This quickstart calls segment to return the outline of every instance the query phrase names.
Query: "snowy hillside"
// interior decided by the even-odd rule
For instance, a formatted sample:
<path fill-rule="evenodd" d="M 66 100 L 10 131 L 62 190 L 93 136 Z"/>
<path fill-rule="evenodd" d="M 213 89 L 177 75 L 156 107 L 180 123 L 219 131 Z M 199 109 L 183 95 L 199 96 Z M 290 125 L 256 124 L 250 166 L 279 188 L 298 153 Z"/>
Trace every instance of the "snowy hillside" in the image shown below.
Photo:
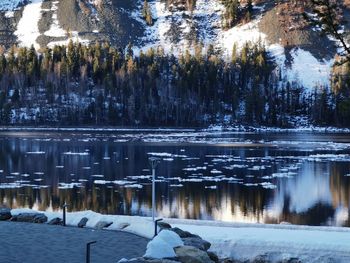
<path fill-rule="evenodd" d="M 183 1 L 170 1 L 153 0 L 149 1 L 153 25 L 148 25 L 143 18 L 143 1 L 123 1 L 123 3 L 114 3 L 106 1 L 80 1 L 78 6 L 75 1 L 70 0 L 62 2 L 54 1 L 33 0 L 26 4 L 21 12 L 16 11 L 20 19 L 15 21 L 12 14 L 7 13 L 3 19 L 8 19 L 15 23 L 15 29 L 12 33 L 17 39 L 18 45 L 30 47 L 32 44 L 38 50 L 46 46 L 52 47 L 57 44 L 67 44 L 70 39 L 87 44 L 98 40 L 109 41 L 113 44 L 125 47 L 130 41 L 134 46 L 134 51 L 136 55 L 142 50 L 146 50 L 152 47 L 162 47 L 166 53 L 180 55 L 187 49 L 192 50 L 196 43 L 201 43 L 206 48 L 211 44 L 229 61 L 234 43 L 240 48 L 247 42 L 260 42 L 266 45 L 268 51 L 275 61 L 277 66 L 277 70 L 281 70 L 283 81 L 297 82 L 309 89 L 317 85 L 328 86 L 330 82 L 330 77 L 334 54 L 332 50 L 323 57 L 318 56 L 306 49 L 304 45 L 285 46 L 283 35 L 272 38 L 261 30 L 261 21 L 267 12 L 278 15 L 279 10 L 270 5 L 270 1 L 261 1 L 253 7 L 254 15 L 249 23 L 239 24 L 229 29 L 223 29 L 222 20 L 225 9 L 220 0 L 197 0 L 191 10 L 184 7 Z M 24 0 L 13 0 L 11 1 L 0 1 L 0 8 L 3 12 L 16 9 Z"/>

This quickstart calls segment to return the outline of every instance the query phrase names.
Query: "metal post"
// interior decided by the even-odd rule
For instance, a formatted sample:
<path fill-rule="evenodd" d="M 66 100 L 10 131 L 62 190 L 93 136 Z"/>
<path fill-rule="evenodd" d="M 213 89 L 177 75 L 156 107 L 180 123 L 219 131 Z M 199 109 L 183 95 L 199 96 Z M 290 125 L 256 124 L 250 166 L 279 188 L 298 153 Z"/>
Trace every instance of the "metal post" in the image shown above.
<path fill-rule="evenodd" d="M 155 199 L 155 167 L 152 167 L 152 220 L 154 223 L 155 219 L 155 206 L 156 208 Z"/>
<path fill-rule="evenodd" d="M 93 244 L 97 243 L 97 241 L 91 241 L 93 242 L 88 242 L 86 246 L 86 263 L 90 263 L 90 246 Z"/>
<path fill-rule="evenodd" d="M 69 206 L 65 203 L 62 208 L 63 208 L 63 226 L 66 226 L 66 208 Z"/>
<path fill-rule="evenodd" d="M 154 237 L 157 236 L 158 232 L 158 222 L 162 221 L 164 219 L 158 219 L 154 221 L 155 223 L 155 232 Z"/>
<path fill-rule="evenodd" d="M 151 157 L 153 158 L 149 158 L 150 163 L 152 168 L 152 221 L 155 222 L 155 216 L 156 200 L 155 200 L 156 198 L 155 193 L 156 195 L 155 188 L 155 182 L 156 176 L 155 171 L 156 167 L 160 160 L 161 159 L 157 158 Z"/>

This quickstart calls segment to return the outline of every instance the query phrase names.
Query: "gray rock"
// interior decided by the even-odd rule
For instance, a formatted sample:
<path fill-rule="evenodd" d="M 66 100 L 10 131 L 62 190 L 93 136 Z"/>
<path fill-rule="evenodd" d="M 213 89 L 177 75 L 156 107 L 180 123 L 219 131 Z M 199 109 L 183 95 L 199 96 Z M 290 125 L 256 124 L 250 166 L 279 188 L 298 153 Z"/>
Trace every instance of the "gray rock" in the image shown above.
<path fill-rule="evenodd" d="M 188 246 L 181 246 L 174 249 L 177 256 L 180 262 L 185 263 L 213 263 L 213 262 L 210 258 L 206 252 L 194 247 Z"/>
<path fill-rule="evenodd" d="M 158 227 L 160 227 L 162 229 L 171 229 L 172 228 L 171 225 L 165 222 L 159 221 L 161 222 L 157 222 Z"/>
<path fill-rule="evenodd" d="M 118 226 L 119 229 L 123 229 L 131 225 L 128 223 L 120 223 Z"/>
<path fill-rule="evenodd" d="M 3 220 L 8 220 L 12 217 L 11 212 L 12 211 L 8 208 L 0 208 L 0 221 Z"/>
<path fill-rule="evenodd" d="M 54 218 L 47 223 L 50 225 L 62 225 L 63 223 L 62 219 L 57 217 L 55 218 Z"/>
<path fill-rule="evenodd" d="M 168 259 L 147 259 L 140 257 L 141 258 L 136 258 L 125 261 L 119 261 L 120 263 L 122 262 L 129 263 L 127 262 L 134 263 L 179 263 L 179 261 L 172 260 Z"/>
<path fill-rule="evenodd" d="M 87 222 L 88 222 L 88 218 L 84 217 L 83 217 L 79 222 L 77 226 L 80 228 L 81 228 L 85 227 Z"/>
<path fill-rule="evenodd" d="M 172 231 L 173 231 L 179 235 L 181 239 L 182 238 L 196 237 L 200 237 L 197 235 L 195 235 L 187 231 L 182 230 L 179 228 L 175 227 L 175 228 L 168 229 Z"/>
<path fill-rule="evenodd" d="M 106 228 L 113 224 L 113 222 L 101 221 L 99 221 L 95 226 L 96 229 L 101 229 Z"/>
<path fill-rule="evenodd" d="M 207 241 L 203 240 L 202 238 L 196 237 L 189 237 L 187 238 L 182 238 L 183 241 L 185 246 L 192 246 L 204 251 L 206 251 L 210 248 L 211 244 Z"/>
<path fill-rule="evenodd" d="M 218 263 L 219 263 L 219 258 L 214 252 L 208 251 L 207 252 L 207 253 L 209 257 L 213 262 Z"/>
<path fill-rule="evenodd" d="M 46 214 L 38 213 L 19 213 L 21 214 L 17 215 L 17 221 L 20 222 L 38 223 L 43 223 L 47 222 L 47 218 L 48 219 L 45 215 Z"/>

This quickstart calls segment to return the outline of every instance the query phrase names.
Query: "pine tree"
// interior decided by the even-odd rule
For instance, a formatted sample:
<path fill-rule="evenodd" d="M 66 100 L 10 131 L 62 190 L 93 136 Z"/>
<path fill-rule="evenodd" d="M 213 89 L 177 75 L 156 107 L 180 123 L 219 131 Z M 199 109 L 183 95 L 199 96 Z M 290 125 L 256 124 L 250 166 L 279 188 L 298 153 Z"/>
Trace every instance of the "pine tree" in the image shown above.
<path fill-rule="evenodd" d="M 144 0 L 144 2 L 142 12 L 142 16 L 148 25 L 152 26 L 153 25 L 153 21 L 151 9 L 149 3 L 148 4 L 147 0 Z"/>

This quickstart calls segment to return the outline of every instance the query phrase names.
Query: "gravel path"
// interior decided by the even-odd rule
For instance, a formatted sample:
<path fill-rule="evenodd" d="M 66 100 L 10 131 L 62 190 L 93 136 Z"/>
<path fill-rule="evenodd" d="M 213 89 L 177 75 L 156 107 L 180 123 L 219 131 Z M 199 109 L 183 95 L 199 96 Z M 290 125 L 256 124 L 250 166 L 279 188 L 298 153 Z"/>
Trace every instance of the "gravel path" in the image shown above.
<path fill-rule="evenodd" d="M 46 263 L 48 262 L 53 263 L 58 262 L 63 263 L 85 263 L 85 257 L 86 243 L 92 241 L 98 241 L 91 246 L 91 263 L 107 263 L 111 262 L 115 263 L 122 258 L 131 258 L 141 256 L 145 253 L 146 247 L 148 240 L 144 238 L 131 234 L 123 232 L 102 230 L 83 229 L 72 227 L 52 226 L 44 224 L 36 224 L 9 222 L 0 222 L 0 263 Z"/>

